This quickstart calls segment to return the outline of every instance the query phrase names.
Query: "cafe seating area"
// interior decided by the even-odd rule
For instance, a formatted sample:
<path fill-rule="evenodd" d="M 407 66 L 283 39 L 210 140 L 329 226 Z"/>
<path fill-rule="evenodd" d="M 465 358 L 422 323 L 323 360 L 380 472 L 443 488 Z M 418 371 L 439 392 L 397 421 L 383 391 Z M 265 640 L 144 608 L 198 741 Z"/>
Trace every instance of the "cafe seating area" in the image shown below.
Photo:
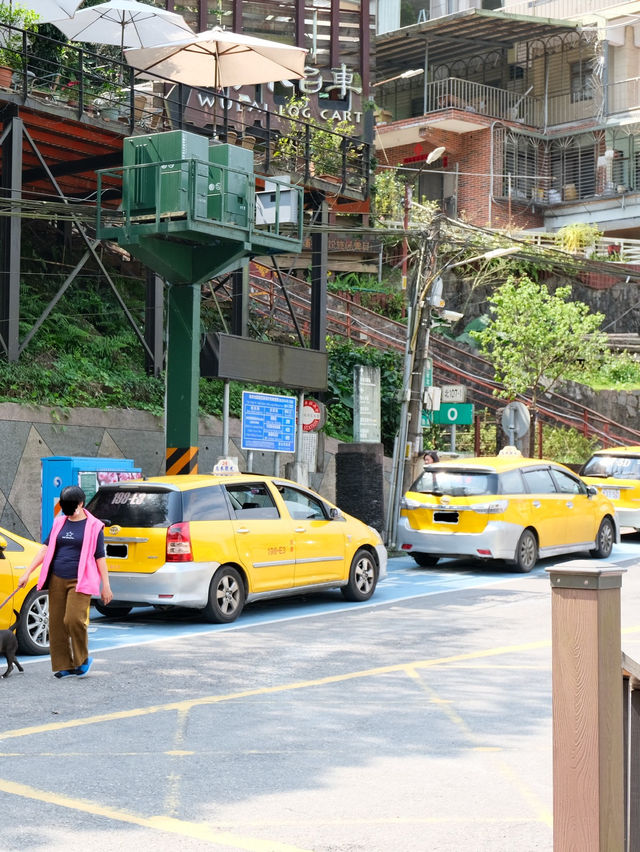
<path fill-rule="evenodd" d="M 59 42 L 49 36 L 5 26 L 15 36 L 6 40 L 0 58 L 11 65 L 9 76 L 3 77 L 0 67 L 0 105 L 5 101 L 55 119 L 56 123 L 69 122 L 69 134 L 79 136 L 99 127 L 120 137 L 173 130 L 188 130 L 207 136 L 214 142 L 226 142 L 254 150 L 255 169 L 265 174 L 292 174 L 299 182 L 313 183 L 315 174 L 331 174 L 342 179 L 340 192 L 355 200 L 366 196 L 370 166 L 370 147 L 360 139 L 346 137 L 299 118 L 288 117 L 283 121 L 273 104 L 270 109 L 245 96 L 230 94 L 229 89 L 199 88 L 161 78 L 147 79 L 136 76 L 136 70 L 125 62 L 82 46 Z M 321 167 L 318 162 L 319 139 L 328 146 L 327 157 L 330 167 Z"/>

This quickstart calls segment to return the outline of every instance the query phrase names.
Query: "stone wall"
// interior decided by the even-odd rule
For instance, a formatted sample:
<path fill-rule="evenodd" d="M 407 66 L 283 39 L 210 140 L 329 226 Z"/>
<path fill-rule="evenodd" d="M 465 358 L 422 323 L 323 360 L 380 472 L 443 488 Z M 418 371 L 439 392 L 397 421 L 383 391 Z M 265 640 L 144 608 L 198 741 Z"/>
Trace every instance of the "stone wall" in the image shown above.
<path fill-rule="evenodd" d="M 146 477 L 164 474 L 165 444 L 163 419 L 146 412 L 126 410 L 74 409 L 68 410 L 0 402 L 0 446 L 3 462 L 0 468 L 0 526 L 32 539 L 40 540 L 41 524 L 41 458 L 47 456 L 70 456 L 131 458 Z M 332 502 L 335 498 L 335 458 L 339 441 L 320 434 L 317 461 L 318 472 L 309 474 L 309 485 Z M 215 417 L 202 417 L 199 423 L 199 472 L 210 473 L 222 451 L 222 422 Z M 241 469 L 246 469 L 245 453 L 240 449 L 240 421 L 232 420 L 230 426 L 230 454 L 238 456 Z M 253 452 L 253 470 L 259 473 L 274 474 L 274 454 Z M 285 475 L 285 465 L 293 460 L 293 455 L 281 454 L 279 458 L 279 475 Z"/>
<path fill-rule="evenodd" d="M 597 412 L 619 424 L 635 430 L 640 430 L 640 391 L 622 391 L 604 390 L 596 391 L 575 383 L 564 383 L 559 390 L 562 394 L 584 407 Z M 607 441 L 602 441 L 604 447 Z"/>

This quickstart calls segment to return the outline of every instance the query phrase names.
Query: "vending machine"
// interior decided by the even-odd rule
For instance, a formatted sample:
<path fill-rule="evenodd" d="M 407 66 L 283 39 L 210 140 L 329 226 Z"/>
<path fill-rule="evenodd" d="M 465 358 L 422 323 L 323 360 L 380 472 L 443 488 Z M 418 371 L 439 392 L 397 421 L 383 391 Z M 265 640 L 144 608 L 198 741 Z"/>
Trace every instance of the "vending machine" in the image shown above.
<path fill-rule="evenodd" d="M 106 483 L 142 478 L 141 469 L 134 466 L 133 459 L 93 457 L 53 456 L 42 458 L 41 485 L 42 489 L 41 528 L 42 540 L 48 535 L 55 516 L 59 510 L 59 496 L 62 489 L 69 485 L 78 485 L 83 489 L 89 502 L 101 484 Z"/>

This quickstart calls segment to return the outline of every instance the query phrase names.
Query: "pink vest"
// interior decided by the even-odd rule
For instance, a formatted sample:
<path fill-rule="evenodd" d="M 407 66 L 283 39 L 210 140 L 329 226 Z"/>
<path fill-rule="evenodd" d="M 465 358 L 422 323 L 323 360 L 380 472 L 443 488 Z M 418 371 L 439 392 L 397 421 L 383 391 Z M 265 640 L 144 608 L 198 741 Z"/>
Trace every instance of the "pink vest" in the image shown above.
<path fill-rule="evenodd" d="M 97 566 L 95 555 L 96 546 L 99 533 L 103 527 L 103 523 L 85 510 L 87 518 L 78 569 L 78 577 L 76 587 L 76 592 L 98 596 L 100 591 L 101 579 Z M 49 538 L 49 542 L 40 573 L 37 588 L 42 589 L 45 584 L 54 554 L 58 534 L 67 519 L 64 514 L 60 513 L 54 519 Z"/>

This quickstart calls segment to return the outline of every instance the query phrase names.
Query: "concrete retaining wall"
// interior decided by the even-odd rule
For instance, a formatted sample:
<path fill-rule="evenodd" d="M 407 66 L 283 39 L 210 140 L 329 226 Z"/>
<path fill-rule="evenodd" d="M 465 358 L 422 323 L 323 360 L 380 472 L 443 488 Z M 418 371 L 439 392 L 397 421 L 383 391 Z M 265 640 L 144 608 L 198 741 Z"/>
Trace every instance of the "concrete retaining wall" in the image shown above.
<path fill-rule="evenodd" d="M 69 410 L 4 403 L 0 403 L 0 525 L 19 534 L 39 541 L 41 529 L 41 458 L 47 456 L 73 456 L 131 458 L 147 477 L 164 474 L 165 446 L 163 418 L 144 412 L 127 410 L 75 409 Z M 320 434 L 317 461 L 318 472 L 309 475 L 309 485 L 332 502 L 335 498 L 335 458 L 339 441 Z M 222 422 L 215 417 L 202 417 L 199 424 L 199 472 L 209 473 L 222 453 Z M 240 449 L 240 422 L 234 419 L 230 425 L 230 455 L 238 455 L 241 469 L 246 469 L 245 453 Z M 274 454 L 254 451 L 253 470 L 260 473 L 274 474 Z M 285 464 L 294 460 L 292 455 L 281 454 L 279 461 L 280 475 L 285 475 Z"/>

